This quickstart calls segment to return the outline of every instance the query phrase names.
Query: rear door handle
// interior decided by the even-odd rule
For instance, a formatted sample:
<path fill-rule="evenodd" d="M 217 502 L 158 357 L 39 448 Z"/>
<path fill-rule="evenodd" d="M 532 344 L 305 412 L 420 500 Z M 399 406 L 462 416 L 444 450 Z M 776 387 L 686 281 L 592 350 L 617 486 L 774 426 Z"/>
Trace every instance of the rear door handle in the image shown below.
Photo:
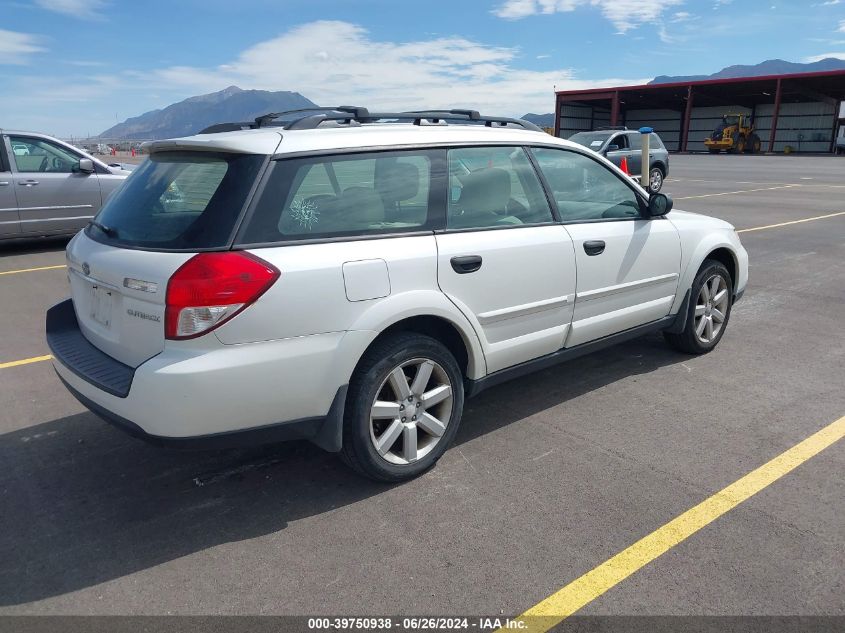
<path fill-rule="evenodd" d="M 30 180 L 21 181 L 18 183 L 22 186 L 26 186 L 29 187 L 34 186 L 39 184 L 39 181 L 30 179 Z"/>
<path fill-rule="evenodd" d="M 482 265 L 482 257 L 477 255 L 469 255 L 467 256 L 460 256 L 452 257 L 450 261 L 454 271 L 459 274 L 465 274 L 478 271 Z"/>
<path fill-rule="evenodd" d="M 10 183 L 7 181 L 0 181 L 0 186 L 8 186 Z"/>
<path fill-rule="evenodd" d="M 593 240 L 589 241 L 586 241 L 582 244 L 585 251 L 588 256 L 593 256 L 601 254 L 605 249 L 606 245 L 604 241 L 600 240 Z"/>

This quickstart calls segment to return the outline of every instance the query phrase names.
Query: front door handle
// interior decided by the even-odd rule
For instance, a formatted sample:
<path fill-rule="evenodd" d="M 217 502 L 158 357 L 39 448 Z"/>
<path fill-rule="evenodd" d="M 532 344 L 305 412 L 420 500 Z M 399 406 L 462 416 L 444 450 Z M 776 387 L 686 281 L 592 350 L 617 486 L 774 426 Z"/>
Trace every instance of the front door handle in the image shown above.
<path fill-rule="evenodd" d="M 467 256 L 460 256 L 452 257 L 450 261 L 454 271 L 459 274 L 465 274 L 478 271 L 482 265 L 482 257 L 477 255 L 469 255 Z"/>
<path fill-rule="evenodd" d="M 30 180 L 21 181 L 18 183 L 22 186 L 31 187 L 39 184 L 39 181 L 30 179 Z"/>
<path fill-rule="evenodd" d="M 10 183 L 7 181 L 0 181 L 0 186 L 8 186 Z"/>
<path fill-rule="evenodd" d="M 583 245 L 585 251 L 588 256 L 593 256 L 601 254 L 605 249 L 606 245 L 604 241 L 600 240 L 592 240 L 590 241 L 585 241 Z"/>

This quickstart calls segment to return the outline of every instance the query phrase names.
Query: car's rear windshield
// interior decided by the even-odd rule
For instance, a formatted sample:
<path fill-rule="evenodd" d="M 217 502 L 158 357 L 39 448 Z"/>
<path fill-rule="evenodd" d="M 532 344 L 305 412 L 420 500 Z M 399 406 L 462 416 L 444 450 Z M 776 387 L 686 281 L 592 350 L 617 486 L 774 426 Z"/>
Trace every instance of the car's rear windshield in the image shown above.
<path fill-rule="evenodd" d="M 596 150 L 600 148 L 610 136 L 613 132 L 581 132 L 571 135 L 568 140 Z"/>
<path fill-rule="evenodd" d="M 99 241 L 115 245 L 167 250 L 207 249 L 226 246 L 230 241 L 238 219 L 265 157 L 246 154 L 173 151 L 152 154 L 149 159 L 139 166 L 109 200 L 88 228 L 88 234 Z"/>

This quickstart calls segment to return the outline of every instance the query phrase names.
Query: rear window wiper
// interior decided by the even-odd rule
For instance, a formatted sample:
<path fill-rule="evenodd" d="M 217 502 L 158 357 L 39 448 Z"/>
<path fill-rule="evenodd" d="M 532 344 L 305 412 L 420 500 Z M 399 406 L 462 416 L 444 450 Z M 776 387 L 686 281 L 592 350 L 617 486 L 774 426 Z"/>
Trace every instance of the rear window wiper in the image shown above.
<path fill-rule="evenodd" d="M 95 220 L 90 220 L 89 224 L 94 226 L 100 230 L 105 234 L 112 237 L 117 237 L 118 232 L 117 229 L 107 226 Z"/>

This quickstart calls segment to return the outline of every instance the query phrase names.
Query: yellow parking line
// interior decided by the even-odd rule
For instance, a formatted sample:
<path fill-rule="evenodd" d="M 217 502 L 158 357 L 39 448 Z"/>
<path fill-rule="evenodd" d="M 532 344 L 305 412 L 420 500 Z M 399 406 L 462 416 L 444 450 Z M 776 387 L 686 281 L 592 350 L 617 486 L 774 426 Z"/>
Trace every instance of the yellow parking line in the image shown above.
<path fill-rule="evenodd" d="M 757 493 L 764 489 L 845 436 L 845 417 L 842 417 L 677 517 L 529 609 L 519 617 L 526 625 L 525 631 L 536 633 L 547 631 L 640 569 Z"/>
<path fill-rule="evenodd" d="M 52 356 L 50 355 L 46 355 L 44 356 L 34 357 L 10 362 L 0 363 L 0 369 L 4 369 L 43 361 L 51 360 Z"/>
<path fill-rule="evenodd" d="M 808 222 L 845 215 L 845 211 L 841 212 L 837 212 L 819 216 L 774 224 L 737 230 L 738 233 L 757 231 L 780 227 L 790 225 Z"/>
<path fill-rule="evenodd" d="M 48 266 L 23 269 L 7 271 L 0 272 L 0 276 L 4 275 L 8 275 L 20 273 L 48 270 L 66 268 L 66 265 L 55 265 L 53 266 Z"/>
<path fill-rule="evenodd" d="M 755 192 L 775 190 L 786 188 L 803 187 L 799 184 L 788 184 L 784 185 L 747 190 L 742 190 L 698 195 L 674 198 L 674 200 L 683 200 L 721 196 Z"/>

